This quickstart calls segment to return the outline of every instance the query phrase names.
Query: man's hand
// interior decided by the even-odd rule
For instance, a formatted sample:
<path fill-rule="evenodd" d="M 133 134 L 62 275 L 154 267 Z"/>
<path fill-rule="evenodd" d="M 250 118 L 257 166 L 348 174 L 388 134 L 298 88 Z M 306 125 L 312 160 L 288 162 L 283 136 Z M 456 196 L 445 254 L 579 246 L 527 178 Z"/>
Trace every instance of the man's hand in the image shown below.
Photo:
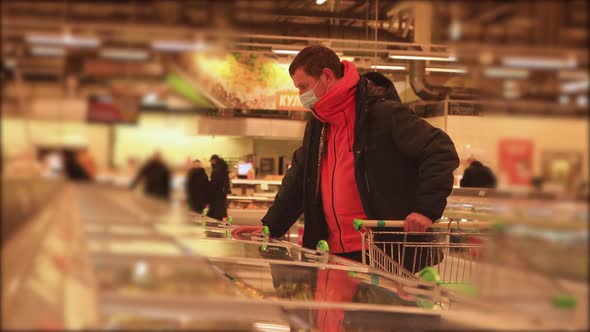
<path fill-rule="evenodd" d="M 235 239 L 246 240 L 250 240 L 253 235 L 263 235 L 262 230 L 263 226 L 262 225 L 256 226 L 240 226 L 236 228 L 232 231 L 232 237 Z"/>
<path fill-rule="evenodd" d="M 428 227 L 434 222 L 428 218 L 421 214 L 415 212 L 408 215 L 405 220 L 404 225 L 404 232 L 425 232 Z"/>

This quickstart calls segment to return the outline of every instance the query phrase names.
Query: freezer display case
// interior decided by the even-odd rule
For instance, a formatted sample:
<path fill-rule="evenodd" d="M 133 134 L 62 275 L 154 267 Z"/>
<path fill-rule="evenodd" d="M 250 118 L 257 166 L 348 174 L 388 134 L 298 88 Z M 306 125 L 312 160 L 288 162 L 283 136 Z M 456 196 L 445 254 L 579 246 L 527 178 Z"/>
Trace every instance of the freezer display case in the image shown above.
<path fill-rule="evenodd" d="M 301 247 L 284 242 L 280 242 L 276 243 L 272 242 L 248 241 L 241 240 L 219 241 L 210 238 L 204 239 L 198 239 L 181 236 L 175 237 L 175 241 L 189 254 L 207 257 L 227 257 L 243 259 L 282 260 L 296 262 L 309 262 L 325 264 L 348 265 L 359 265 L 355 262 L 328 254 L 324 252 L 306 249 Z"/>
<path fill-rule="evenodd" d="M 473 325 L 463 325 L 447 320 L 438 312 L 426 309 L 415 309 L 380 305 L 370 306 L 289 301 L 271 301 L 247 299 L 236 299 L 232 300 L 220 299 L 204 301 L 198 299 L 187 301 L 172 299 L 154 301 L 147 299 L 123 299 L 109 296 L 103 303 L 102 327 L 107 329 L 144 330 L 159 330 L 166 329 L 204 331 L 320 331 L 324 332 L 339 331 L 453 331 L 467 330 L 473 331 Z"/>
<path fill-rule="evenodd" d="M 126 223 L 122 224 L 116 223 L 103 223 L 101 224 L 88 224 L 84 225 L 87 236 L 91 238 L 137 238 L 158 239 L 162 238 L 167 239 L 180 236 L 184 236 L 190 238 L 218 238 L 227 239 L 231 237 L 231 232 L 229 228 L 221 227 L 204 227 L 185 224 L 164 224 L 160 223 L 150 224 L 140 224 Z"/>
<path fill-rule="evenodd" d="M 310 329 L 298 322 L 295 317 L 291 318 L 285 310 L 275 303 L 249 301 L 245 299 L 195 299 L 191 301 L 184 301 L 177 299 L 159 299 L 155 301 L 148 298 L 123 298 L 107 294 L 103 299 L 102 306 L 103 310 L 100 321 L 99 328 L 107 330 L 179 330 L 204 331 L 309 331 Z"/>
<path fill-rule="evenodd" d="M 89 236 L 108 235 L 112 235 L 145 236 L 154 235 L 155 231 L 151 225 L 142 223 L 141 224 L 137 223 L 86 223 L 83 225 L 85 233 Z"/>
<path fill-rule="evenodd" d="M 425 331 L 460 329 L 460 324 L 445 320 L 425 290 L 419 287 L 394 280 L 383 274 L 375 274 L 362 267 L 333 266 L 311 263 L 253 260 L 245 262 L 239 259 L 223 257 L 203 259 L 194 257 L 188 258 L 121 256 L 102 256 L 95 260 L 97 267 L 97 277 L 101 292 L 102 322 L 104 328 L 146 329 L 161 328 L 208 330 L 218 321 L 240 321 L 229 330 L 246 331 Z"/>
<path fill-rule="evenodd" d="M 134 255 L 100 255 L 93 258 L 98 288 L 102 294 L 115 294 L 121 296 L 133 296 L 149 294 L 155 296 L 165 295 L 179 297 L 217 297 L 221 296 L 230 297 L 241 295 L 227 280 L 220 278 L 218 273 L 209 264 L 205 259 L 196 257 L 189 260 L 166 260 L 155 258 L 144 258 Z"/>
<path fill-rule="evenodd" d="M 93 256 L 104 254 L 130 254 L 164 256 L 180 256 L 184 254 L 181 248 L 175 242 L 168 238 L 140 237 L 120 236 L 97 236 L 95 237 L 89 237 L 87 243 L 88 249 Z"/>

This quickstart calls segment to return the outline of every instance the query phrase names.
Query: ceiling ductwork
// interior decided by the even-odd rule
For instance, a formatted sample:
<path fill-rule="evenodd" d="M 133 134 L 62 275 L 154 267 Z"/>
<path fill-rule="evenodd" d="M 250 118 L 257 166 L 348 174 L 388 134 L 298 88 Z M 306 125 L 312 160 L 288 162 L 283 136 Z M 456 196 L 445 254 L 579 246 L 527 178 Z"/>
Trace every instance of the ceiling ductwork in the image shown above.
<path fill-rule="evenodd" d="M 409 66 L 409 81 L 412 88 L 415 94 L 419 97 L 424 100 L 443 100 L 446 96 L 450 94 L 451 89 L 446 87 L 432 86 L 427 80 L 425 74 L 425 61 L 410 61 Z"/>

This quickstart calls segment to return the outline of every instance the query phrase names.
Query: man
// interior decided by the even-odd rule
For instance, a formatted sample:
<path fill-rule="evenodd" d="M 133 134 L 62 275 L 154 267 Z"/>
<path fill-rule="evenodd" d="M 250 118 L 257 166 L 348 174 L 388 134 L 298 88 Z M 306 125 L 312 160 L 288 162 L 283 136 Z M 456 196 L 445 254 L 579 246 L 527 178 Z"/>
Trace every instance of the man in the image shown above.
<path fill-rule="evenodd" d="M 200 160 L 194 160 L 191 165 L 191 167 L 188 171 L 185 183 L 185 190 L 187 203 L 192 212 L 201 213 L 205 207 L 209 196 L 209 179 L 203 168 L 202 168 Z"/>
<path fill-rule="evenodd" d="M 141 180 L 145 181 L 144 186 L 144 193 L 163 200 L 169 200 L 170 196 L 170 185 L 171 173 L 170 171 L 162 159 L 160 151 L 156 151 L 154 154 L 139 171 L 138 173 L 131 183 L 130 188 L 133 189 Z"/>
<path fill-rule="evenodd" d="M 485 166 L 479 161 L 472 157 L 468 159 L 469 167 L 465 169 L 463 176 L 460 182 L 460 186 L 463 187 L 488 188 L 495 188 L 497 185 L 497 180 L 495 176 L 489 167 Z"/>
<path fill-rule="evenodd" d="M 327 239 L 331 253 L 355 260 L 360 261 L 362 248 L 360 235 L 353 227 L 353 219 L 403 219 L 405 231 L 422 232 L 441 216 L 452 188 L 454 170 L 460 163 L 453 143 L 446 133 L 432 126 L 402 105 L 393 84 L 381 74 L 373 72 L 360 77 L 353 63 L 340 60 L 332 50 L 322 46 L 309 46 L 299 52 L 288 69 L 304 106 L 311 109 L 314 116 L 307 124 L 302 145 L 293 155 L 291 168 L 287 172 L 274 202 L 262 220 L 263 225 L 268 226 L 273 237 L 282 236 L 303 212 L 305 218 L 303 246 L 314 249 L 319 240 Z M 387 240 L 401 240 L 397 237 Z"/>
<path fill-rule="evenodd" d="M 210 159 L 212 168 L 210 186 L 209 212 L 207 216 L 216 219 L 221 220 L 227 216 L 227 195 L 230 191 L 228 165 L 225 160 L 214 154 Z"/>

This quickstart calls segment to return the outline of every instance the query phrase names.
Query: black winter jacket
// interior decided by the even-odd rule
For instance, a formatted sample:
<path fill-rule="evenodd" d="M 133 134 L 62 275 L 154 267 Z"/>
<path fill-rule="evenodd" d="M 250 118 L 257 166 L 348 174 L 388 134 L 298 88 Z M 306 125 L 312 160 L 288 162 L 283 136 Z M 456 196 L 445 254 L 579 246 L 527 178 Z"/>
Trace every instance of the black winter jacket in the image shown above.
<path fill-rule="evenodd" d="M 199 168 L 191 168 L 187 174 L 185 185 L 185 190 L 187 202 L 189 206 L 192 211 L 201 214 L 206 205 L 210 195 L 210 186 L 209 179 L 204 169 L 199 167 Z"/>
<path fill-rule="evenodd" d="M 452 192 L 453 172 L 459 165 L 459 159 L 453 143 L 447 134 L 417 116 L 406 106 L 402 105 L 392 82 L 379 73 L 367 73 L 360 78 L 356 93 L 356 118 L 354 139 L 355 177 L 364 210 L 369 219 L 405 219 L 411 212 L 418 212 L 435 221 L 440 218 L 446 206 L 446 198 Z M 261 221 L 268 226 L 273 237 L 283 236 L 303 212 L 305 220 L 303 246 L 314 249 L 318 241 L 328 237 L 328 230 L 318 190 L 320 135 L 323 124 L 314 118 L 307 123 L 302 146 L 294 152 L 291 168 L 287 172 L 273 204 Z"/>
<path fill-rule="evenodd" d="M 473 161 L 469 167 L 465 170 L 462 178 L 460 182 L 460 186 L 463 187 L 488 188 L 495 188 L 497 184 L 497 180 L 495 176 L 489 167 L 485 166 L 479 161 Z"/>
<path fill-rule="evenodd" d="M 226 161 L 221 158 L 217 163 L 213 165 L 210 179 L 209 198 L 209 209 L 208 216 L 212 218 L 220 220 L 225 217 L 227 217 L 227 195 L 230 191 L 230 186 L 228 169 L 228 165 Z"/>
<path fill-rule="evenodd" d="M 134 179 L 129 187 L 134 188 L 142 179 L 145 180 L 144 188 L 144 192 L 156 198 L 167 200 L 169 200 L 171 191 L 170 184 L 171 176 L 171 172 L 163 161 L 151 159 L 143 166 Z"/>

